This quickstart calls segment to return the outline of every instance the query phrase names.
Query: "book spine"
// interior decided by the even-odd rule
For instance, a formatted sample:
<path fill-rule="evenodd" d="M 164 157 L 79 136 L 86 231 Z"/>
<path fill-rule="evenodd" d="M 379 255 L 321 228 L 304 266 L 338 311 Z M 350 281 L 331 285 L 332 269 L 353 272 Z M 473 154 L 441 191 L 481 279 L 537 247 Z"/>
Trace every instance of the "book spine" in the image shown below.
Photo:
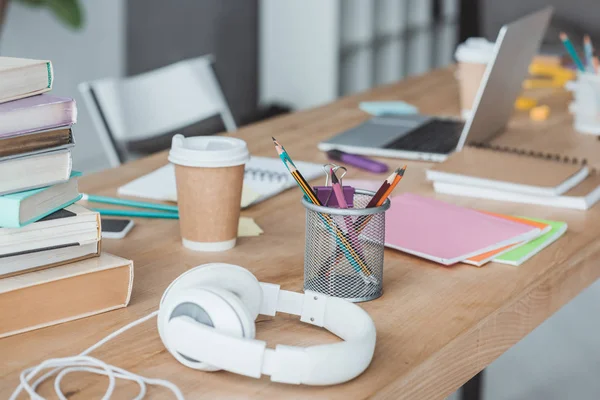
<path fill-rule="evenodd" d="M 20 226 L 20 207 L 21 203 L 20 200 L 4 196 L 0 196 L 0 228 L 16 228 Z"/>
<path fill-rule="evenodd" d="M 53 67 L 51 62 L 49 60 L 46 64 L 47 70 L 47 74 L 48 82 L 47 89 L 51 89 L 52 88 L 53 80 Z"/>

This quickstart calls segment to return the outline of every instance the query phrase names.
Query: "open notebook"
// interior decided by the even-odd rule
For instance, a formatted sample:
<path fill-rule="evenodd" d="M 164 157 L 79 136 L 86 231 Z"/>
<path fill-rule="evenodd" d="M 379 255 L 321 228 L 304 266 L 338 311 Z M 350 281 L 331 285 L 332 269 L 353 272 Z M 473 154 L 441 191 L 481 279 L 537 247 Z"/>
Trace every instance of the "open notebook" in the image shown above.
<path fill-rule="evenodd" d="M 241 207 L 247 207 L 276 195 L 287 189 L 297 186 L 296 182 L 286 169 L 279 158 L 256 157 L 252 156 L 245 168 L 244 187 Z M 140 177 L 118 188 L 118 195 L 130 196 L 162 201 L 177 201 L 177 195 L 174 168 L 173 164 L 168 164 L 146 175 Z M 321 164 L 295 161 L 295 164 L 306 180 L 310 181 L 324 174 Z"/>

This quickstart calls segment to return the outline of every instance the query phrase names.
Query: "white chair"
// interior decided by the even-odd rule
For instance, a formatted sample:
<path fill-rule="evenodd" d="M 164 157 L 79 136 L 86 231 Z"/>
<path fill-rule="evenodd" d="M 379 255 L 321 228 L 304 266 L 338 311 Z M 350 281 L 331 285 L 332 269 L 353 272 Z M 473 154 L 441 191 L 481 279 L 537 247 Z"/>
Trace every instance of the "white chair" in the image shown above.
<path fill-rule="evenodd" d="M 130 157 L 126 146 L 128 142 L 150 139 L 188 126 L 213 116 L 220 115 L 227 131 L 235 131 L 237 127 L 212 68 L 215 57 L 209 55 L 182 61 L 140 75 L 119 79 L 107 79 L 81 83 L 79 89 L 90 112 L 94 125 L 100 136 L 104 149 L 108 156 L 111 166 L 118 166 Z"/>

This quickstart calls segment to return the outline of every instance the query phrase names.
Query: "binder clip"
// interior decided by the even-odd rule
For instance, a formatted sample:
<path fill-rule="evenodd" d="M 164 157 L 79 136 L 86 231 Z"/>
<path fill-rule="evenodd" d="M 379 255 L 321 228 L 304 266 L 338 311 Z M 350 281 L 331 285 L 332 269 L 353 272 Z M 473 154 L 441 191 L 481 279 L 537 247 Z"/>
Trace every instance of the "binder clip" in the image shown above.
<path fill-rule="evenodd" d="M 323 168 L 326 178 L 324 186 L 315 186 L 314 188 L 316 196 L 323 205 L 327 207 L 339 207 L 336 197 L 333 194 L 333 190 L 330 184 L 331 180 L 330 171 L 333 170 L 337 174 L 337 171 L 341 169 L 344 172 L 340 175 L 337 175 L 341 183 L 344 196 L 347 204 L 352 207 L 354 200 L 355 188 L 350 186 L 343 186 L 343 178 L 347 172 L 347 168 L 333 164 L 324 164 Z"/>

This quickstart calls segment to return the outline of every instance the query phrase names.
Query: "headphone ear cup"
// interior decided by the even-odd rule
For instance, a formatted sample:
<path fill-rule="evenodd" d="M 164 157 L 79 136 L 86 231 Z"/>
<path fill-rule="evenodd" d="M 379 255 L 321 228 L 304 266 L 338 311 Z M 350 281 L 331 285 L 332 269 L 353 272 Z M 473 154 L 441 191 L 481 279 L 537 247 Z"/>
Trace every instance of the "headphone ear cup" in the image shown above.
<path fill-rule="evenodd" d="M 255 324 L 253 316 L 244 303 L 234 294 L 224 289 L 211 287 L 205 289 L 209 290 L 225 299 L 228 303 L 235 311 L 239 319 L 243 329 L 243 338 L 254 339 L 255 337 Z"/>
<path fill-rule="evenodd" d="M 245 328 L 242 321 L 247 320 L 237 314 L 243 304 L 232 305 L 231 298 L 212 288 L 190 288 L 168 297 L 161 305 L 157 321 L 159 334 L 163 343 L 169 352 L 181 363 L 191 368 L 206 371 L 217 371 L 219 368 L 199 360 L 192 359 L 174 349 L 166 335 L 166 327 L 170 320 L 179 316 L 187 316 L 202 324 L 212 327 L 223 333 L 239 337 L 245 337 Z M 197 340 L 204 340 L 201 336 Z M 252 327 L 255 327 L 252 320 Z"/>

